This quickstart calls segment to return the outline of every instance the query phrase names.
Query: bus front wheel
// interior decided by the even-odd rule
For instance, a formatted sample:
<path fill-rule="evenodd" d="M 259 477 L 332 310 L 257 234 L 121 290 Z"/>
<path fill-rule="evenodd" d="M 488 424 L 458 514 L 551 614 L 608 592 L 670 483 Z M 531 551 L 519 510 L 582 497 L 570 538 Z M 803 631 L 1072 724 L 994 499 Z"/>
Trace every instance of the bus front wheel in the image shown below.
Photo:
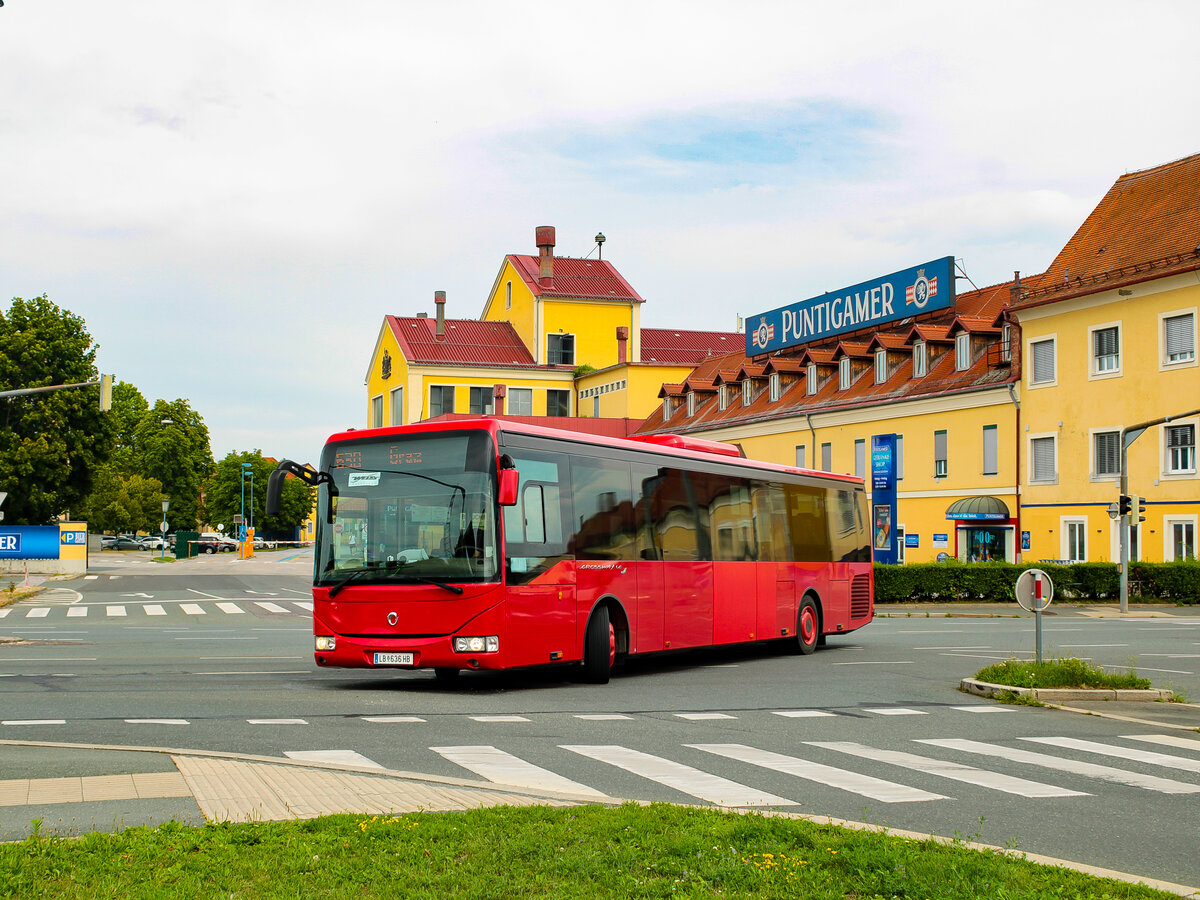
<path fill-rule="evenodd" d="M 605 684 L 609 682 L 612 665 L 614 661 L 616 644 L 615 633 L 610 620 L 609 608 L 601 605 L 592 616 L 585 635 L 584 660 L 584 676 L 587 682 L 595 684 Z"/>
<path fill-rule="evenodd" d="M 811 597 L 806 596 L 802 601 L 798 611 L 797 622 L 796 644 L 799 652 L 804 655 L 813 654 L 820 640 L 820 617 L 815 603 Z"/>

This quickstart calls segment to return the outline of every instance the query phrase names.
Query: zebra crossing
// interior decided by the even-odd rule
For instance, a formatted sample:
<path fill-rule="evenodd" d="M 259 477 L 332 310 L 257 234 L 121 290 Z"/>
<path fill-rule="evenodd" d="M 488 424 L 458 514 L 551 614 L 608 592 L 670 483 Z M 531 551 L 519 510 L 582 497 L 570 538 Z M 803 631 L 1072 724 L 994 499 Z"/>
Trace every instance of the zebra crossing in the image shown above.
<path fill-rule="evenodd" d="M 121 619 L 128 620 L 180 616 L 193 620 L 207 616 L 215 617 L 244 615 L 248 613 L 295 616 L 310 616 L 313 608 L 311 601 L 287 600 L 230 600 L 199 602 L 167 602 L 157 603 L 131 602 L 81 603 L 77 601 L 0 608 L 0 620 L 10 627 L 31 619 L 40 625 L 68 619 L 76 621 L 83 619 Z"/>

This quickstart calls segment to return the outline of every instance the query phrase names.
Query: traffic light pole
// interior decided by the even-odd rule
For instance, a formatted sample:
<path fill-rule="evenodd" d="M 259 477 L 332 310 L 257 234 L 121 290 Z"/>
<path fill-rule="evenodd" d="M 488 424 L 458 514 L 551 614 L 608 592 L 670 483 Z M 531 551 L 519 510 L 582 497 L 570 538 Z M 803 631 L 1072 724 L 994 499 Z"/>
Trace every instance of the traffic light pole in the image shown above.
<path fill-rule="evenodd" d="M 1128 468 L 1127 463 L 1128 447 L 1150 427 L 1167 423 L 1176 419 L 1194 416 L 1200 414 L 1200 409 L 1190 411 L 1140 423 L 1122 428 L 1120 432 L 1120 469 L 1119 492 L 1122 507 L 1126 506 L 1125 499 L 1129 497 L 1128 490 Z M 1120 613 L 1128 613 L 1128 578 L 1131 523 L 1140 515 L 1140 510 L 1129 503 L 1130 508 L 1121 515 L 1119 526 L 1120 550 Z"/>
<path fill-rule="evenodd" d="M 79 383 L 59 385 L 51 385 L 39 387 L 0 391 L 0 399 L 6 399 L 20 396 L 52 392 L 69 389 L 101 386 L 101 411 L 107 411 L 111 406 L 111 396 L 113 376 L 109 375 L 102 375 L 97 379 Z"/>

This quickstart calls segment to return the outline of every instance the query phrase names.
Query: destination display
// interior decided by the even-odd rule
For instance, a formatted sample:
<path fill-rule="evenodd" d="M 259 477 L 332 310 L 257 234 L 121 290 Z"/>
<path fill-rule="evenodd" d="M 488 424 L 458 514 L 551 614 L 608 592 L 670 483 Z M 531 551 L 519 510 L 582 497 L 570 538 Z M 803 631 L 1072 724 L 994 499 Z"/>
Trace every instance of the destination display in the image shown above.
<path fill-rule="evenodd" d="M 954 258 L 950 256 L 749 317 L 746 321 L 746 352 L 748 356 L 759 355 L 937 310 L 949 308 L 955 303 Z"/>

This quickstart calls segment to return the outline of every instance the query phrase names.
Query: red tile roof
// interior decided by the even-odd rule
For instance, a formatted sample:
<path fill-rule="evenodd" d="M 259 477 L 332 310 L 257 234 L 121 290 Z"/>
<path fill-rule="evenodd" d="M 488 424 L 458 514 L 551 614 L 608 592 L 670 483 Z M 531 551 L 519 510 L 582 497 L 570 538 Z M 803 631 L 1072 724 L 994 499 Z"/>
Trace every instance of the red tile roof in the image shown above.
<path fill-rule="evenodd" d="M 642 303 L 643 299 L 609 262 L 601 260 L 580 259 L 568 257 L 553 257 L 553 275 L 548 285 L 543 286 L 539 278 L 539 256 L 508 254 L 507 258 L 536 297 L 613 300 Z"/>
<path fill-rule="evenodd" d="M 1120 176 L 1051 264 L 1041 282 L 1013 306 L 1017 310 L 1160 277 L 1200 269 L 1200 159 L 1200 153 L 1173 162 Z"/>
<path fill-rule="evenodd" d="M 718 354 L 725 354 L 732 350 L 743 351 L 746 337 L 740 332 L 699 331 L 672 329 L 642 328 L 640 334 L 640 357 L 643 362 L 655 362 L 682 365 L 696 365 L 706 358 Z"/>
<path fill-rule="evenodd" d="M 536 367 L 536 362 L 509 322 L 445 319 L 445 339 L 438 341 L 436 334 L 436 319 L 432 317 L 399 317 L 390 315 L 385 318 L 407 361 L 417 364 L 447 364 L 515 367 Z"/>

